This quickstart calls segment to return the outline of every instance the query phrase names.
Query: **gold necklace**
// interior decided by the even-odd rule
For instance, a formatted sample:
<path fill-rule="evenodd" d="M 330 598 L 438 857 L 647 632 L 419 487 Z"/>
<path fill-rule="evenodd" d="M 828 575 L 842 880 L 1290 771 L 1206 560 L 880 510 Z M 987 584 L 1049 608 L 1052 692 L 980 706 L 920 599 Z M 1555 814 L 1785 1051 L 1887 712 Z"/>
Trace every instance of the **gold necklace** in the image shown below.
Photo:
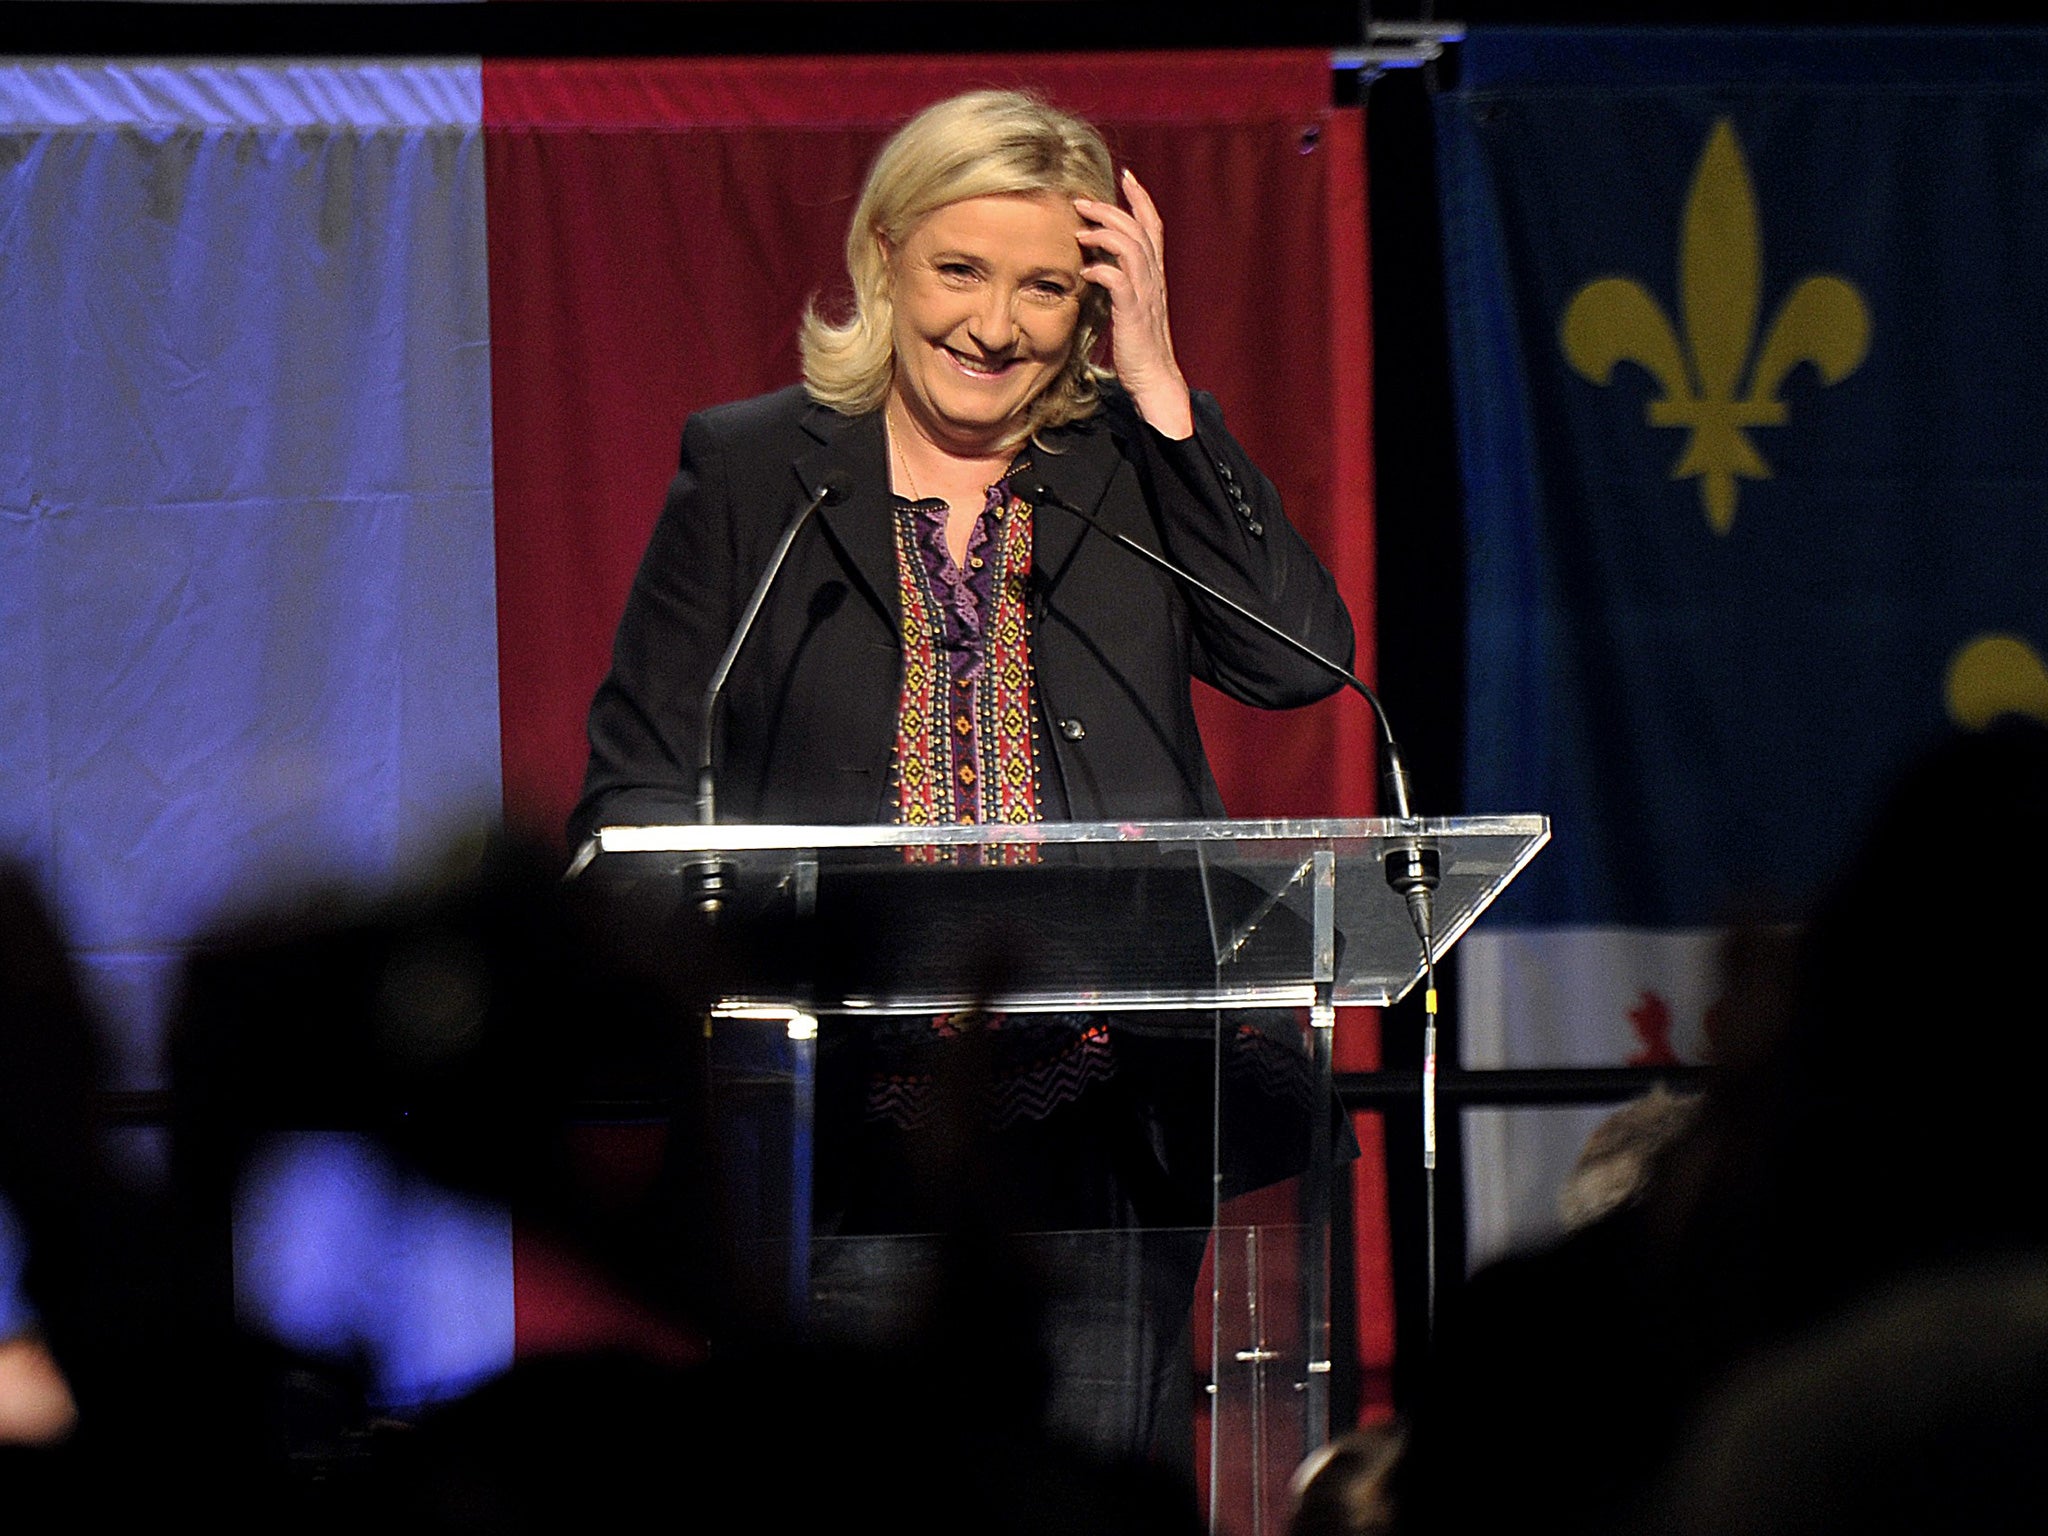
<path fill-rule="evenodd" d="M 910 492 L 910 498 L 913 503 L 922 501 L 907 454 L 904 450 L 900 435 L 892 419 L 885 412 L 885 421 L 890 445 Z"/>

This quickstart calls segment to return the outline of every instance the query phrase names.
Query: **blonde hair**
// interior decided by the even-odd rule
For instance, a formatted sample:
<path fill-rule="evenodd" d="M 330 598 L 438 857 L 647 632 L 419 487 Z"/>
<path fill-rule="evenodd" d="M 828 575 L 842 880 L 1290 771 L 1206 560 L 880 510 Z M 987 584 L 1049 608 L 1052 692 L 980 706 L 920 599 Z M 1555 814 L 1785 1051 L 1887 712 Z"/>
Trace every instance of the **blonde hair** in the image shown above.
<path fill-rule="evenodd" d="M 913 116 L 882 148 L 870 170 L 847 236 L 847 265 L 853 291 L 853 313 L 841 323 L 826 320 L 812 301 L 798 334 L 806 386 L 812 399 L 847 414 L 863 414 L 882 406 L 895 373 L 888 249 L 900 248 L 920 220 L 941 207 L 973 197 L 1051 192 L 1113 202 L 1116 190 L 1111 156 L 1099 132 L 1087 123 L 1021 92 L 984 90 L 941 101 Z M 1107 292 L 1087 283 L 1081 297 L 1081 312 L 1065 366 L 1028 406 L 1022 437 L 1087 416 L 1098 407 L 1101 382 L 1113 376 L 1089 360 L 1109 316 Z"/>

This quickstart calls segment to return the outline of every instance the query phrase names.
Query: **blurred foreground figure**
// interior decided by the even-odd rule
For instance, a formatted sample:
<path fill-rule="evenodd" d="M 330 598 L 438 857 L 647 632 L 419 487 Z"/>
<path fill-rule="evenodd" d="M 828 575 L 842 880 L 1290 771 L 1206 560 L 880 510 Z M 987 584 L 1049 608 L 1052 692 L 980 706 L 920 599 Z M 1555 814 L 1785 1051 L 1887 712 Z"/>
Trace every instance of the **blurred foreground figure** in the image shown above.
<path fill-rule="evenodd" d="M 106 1086 L 101 1038 L 54 920 L 25 871 L 0 865 L 0 1227 L 0 1239 L 19 1256 L 19 1293 L 0 1297 L 8 1337 L 0 1343 L 0 1489 L 23 1507 L 68 1507 L 75 1517 L 119 1519 L 196 1504 L 203 1494 L 212 1509 L 229 1518 L 263 1504 L 266 1486 L 255 1440 L 245 1357 L 222 1321 L 209 1313 L 191 1256 L 168 1203 L 122 1173 L 111 1158 L 100 1096 Z"/>
<path fill-rule="evenodd" d="M 937 1240 L 933 1287 L 907 1303 L 909 1338 L 889 1351 L 828 1350 L 772 1328 L 735 1283 L 715 1151 L 703 1133 L 702 1009 L 726 961 L 698 933 L 673 927 L 670 906 L 559 880 L 552 860 L 501 849 L 477 873 L 371 904 L 310 902 L 237 926 L 195 959 L 177 1040 L 179 1170 L 197 1210 L 224 1210 L 279 1148 L 305 1147 L 305 1127 L 347 1131 L 397 1177 L 501 1205 L 584 1286 L 580 1303 L 612 1323 L 528 1358 L 395 1426 L 364 1417 L 342 1439 L 317 1510 L 340 1525 L 537 1534 L 644 1518 L 649 1505 L 746 1507 L 750 1526 L 793 1533 L 864 1511 L 902 1531 L 1116 1529 L 1187 1536 L 1193 1518 L 1177 1485 L 1140 1468 L 1102 1468 L 1041 1435 L 1035 1289 L 1001 1249 L 970 1232 Z M 603 1103 L 663 1107 L 669 1147 L 658 1171 L 624 1187 L 606 1176 L 578 1114 Z M 359 1372 L 358 1391 L 378 1379 L 375 1336 L 326 1345 L 314 1367 L 331 1381 Z"/>
<path fill-rule="evenodd" d="M 192 960 L 173 1042 L 177 1167 L 191 1200 L 219 1212 L 250 1194 L 249 1173 L 290 1166 L 294 1152 L 358 1149 L 364 1165 L 506 1208 L 525 1231 L 568 1252 L 594 1255 L 637 1304 L 680 1328 L 699 1328 L 724 1302 L 715 1224 L 697 1134 L 702 1093 L 694 968 L 701 961 L 647 914 L 588 888 L 561 884 L 553 860 L 540 850 L 501 846 L 445 877 L 380 900 L 314 895 L 237 924 L 206 942 Z M 620 1192 L 589 1158 L 578 1118 L 606 1102 L 639 1106 L 640 1115 L 670 1115 L 670 1179 Z"/>
<path fill-rule="evenodd" d="M 1393 1471 L 1405 1445 L 1405 1433 L 1394 1425 L 1364 1426 L 1337 1437 L 1305 1459 L 1292 1478 L 1293 1509 L 1287 1536 L 1386 1536 L 1399 1528 L 1392 1492 Z"/>
<path fill-rule="evenodd" d="M 1986 1260 L 1914 1274 L 1823 1324 L 1762 1351 L 1731 1373 L 1701 1404 L 1670 1467 L 1629 1527 L 1648 1536 L 2015 1536 L 2048 1528 L 2048 1261 L 2037 1255 Z"/>
<path fill-rule="evenodd" d="M 85 1026 L 83 1003 L 53 927 L 23 873 L 0 864 L 0 1446 L 56 1446 L 77 1426 L 77 1407 L 69 1381 L 48 1348 L 25 1288 L 26 1238 L 7 1192 L 28 1200 L 45 1231 L 65 1199 L 85 1193 L 80 1186 L 91 1164 L 76 1161 L 89 1136 L 83 1087 L 89 1087 L 91 1037 Z"/>
<path fill-rule="evenodd" d="M 1559 1196 L 1558 1213 L 1565 1232 L 1579 1229 L 1644 1196 L 1664 1151 L 1691 1129 L 1698 1107 L 1698 1095 L 1676 1095 L 1660 1083 L 1644 1096 L 1617 1109 L 1598 1124 L 1588 1138 Z"/>
<path fill-rule="evenodd" d="M 1881 1290 L 1973 1265 L 2048 1252 L 2048 1196 L 2039 1177 L 2039 1101 L 2048 1047 L 2037 959 L 2048 916 L 2048 728 L 2014 719 L 1944 743 L 1901 782 L 1787 959 L 1765 934 L 1745 935 L 1730 953 L 1729 1018 L 1720 1076 L 1690 1131 L 1667 1147 L 1644 1194 L 1543 1252 L 1511 1258 L 1478 1275 L 1445 1311 L 1440 1373 L 1398 1482 L 1403 1529 L 1469 1531 L 1535 1519 L 1593 1531 L 1631 1518 L 1704 1393 L 1755 1352 L 1817 1329 L 1838 1331 L 1816 1350 L 1921 1349 L 1925 1309 L 1856 1312 Z"/>
<path fill-rule="evenodd" d="M 39 1335 L 22 1331 L 0 1342 L 0 1446 L 52 1446 L 61 1443 L 77 1425 L 77 1406 L 65 1376 Z"/>
<path fill-rule="evenodd" d="M 701 1129 L 698 980 L 718 959 L 677 945 L 663 918 L 560 883 L 553 859 L 499 849 L 468 870 L 390 898 L 310 897 L 233 924 L 195 953 L 177 1023 L 168 1188 L 138 1193 L 103 1158 L 98 1045 L 56 930 L 25 879 L 0 869 L 0 1193 L 18 1216 L 27 1296 L 41 1334 L 0 1344 L 0 1517 L 55 1511 L 95 1524 L 201 1516 L 211 1530 L 542 1532 L 644 1519 L 649 1507 L 745 1508 L 751 1528 L 808 1535 L 850 1515 L 906 1532 L 1105 1530 L 1195 1536 L 1193 1513 L 1175 1480 L 1140 1466 L 1102 1466 L 1039 1433 L 1034 1289 L 972 1233 L 947 1243 L 909 1347 L 888 1354 L 825 1350 L 770 1332 L 735 1297 Z M 230 1256 L 285 1231 L 249 1232 L 251 1179 L 304 1147 L 347 1148 L 391 1184 L 504 1205 L 580 1277 L 605 1326 L 396 1419 L 371 1411 L 376 1383 L 394 1381 L 374 1326 L 283 1339 L 236 1284 Z M 611 1101 L 670 1109 L 668 1166 L 623 1191 L 589 1156 L 577 1111 Z M 351 1246 L 391 1239 L 391 1231 L 349 1232 L 337 1217 L 297 1236 L 298 1301 L 346 1293 Z"/>

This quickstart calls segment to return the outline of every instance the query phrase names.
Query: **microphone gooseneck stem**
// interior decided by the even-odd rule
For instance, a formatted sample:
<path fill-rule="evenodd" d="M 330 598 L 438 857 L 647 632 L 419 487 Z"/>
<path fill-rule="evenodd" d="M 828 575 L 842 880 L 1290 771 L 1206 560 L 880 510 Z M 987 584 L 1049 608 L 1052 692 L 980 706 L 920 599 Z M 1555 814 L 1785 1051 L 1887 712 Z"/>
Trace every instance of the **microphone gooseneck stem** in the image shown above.
<path fill-rule="evenodd" d="M 834 478 L 816 487 L 811 497 L 782 533 L 718 662 L 703 696 L 702 728 L 697 776 L 697 807 L 699 823 L 707 826 L 716 822 L 714 744 L 718 705 L 735 661 L 749 635 L 799 532 L 822 504 L 838 498 L 841 486 Z"/>
<path fill-rule="evenodd" d="M 1426 1313 L 1425 1322 L 1427 1343 L 1433 1349 L 1435 1342 L 1439 1285 L 1439 1259 L 1437 1170 L 1433 1140 L 1425 1153 L 1424 1166 L 1425 1189 Z M 1425 1081 L 1424 1118 L 1433 1126 L 1435 1111 L 1436 1027 L 1433 1021 L 1426 1026 L 1425 1043 Z"/>
<path fill-rule="evenodd" d="M 1384 707 L 1374 691 L 1351 671 L 1164 556 L 1116 530 L 1058 496 L 1036 476 L 1014 488 L 1028 502 L 1053 505 L 1160 570 L 1178 582 L 1197 591 L 1331 675 L 1363 697 L 1372 710 L 1381 735 L 1386 766 L 1383 781 L 1394 817 L 1412 819 L 1407 774 Z"/>
<path fill-rule="evenodd" d="M 1413 819 L 1410 795 L 1410 778 L 1399 748 L 1389 730 L 1383 740 L 1384 765 L 1382 777 L 1383 787 L 1391 816 L 1403 820 Z"/>
<path fill-rule="evenodd" d="M 1384 858 L 1384 873 L 1390 887 L 1402 898 L 1422 947 L 1425 1013 L 1422 1105 L 1423 1135 L 1422 1158 L 1425 1188 L 1428 1328 L 1433 1341 L 1437 1294 L 1437 1156 L 1436 1089 L 1438 997 L 1434 967 L 1433 893 L 1440 881 L 1439 851 L 1405 835 Z M 1374 691 L 1349 670 L 1158 553 L 1115 530 L 1058 496 L 1037 476 L 1012 484 L 1026 502 L 1054 505 L 1185 586 L 1200 593 L 1321 668 L 1361 695 L 1369 703 L 1380 731 L 1383 756 L 1382 784 L 1389 812 L 1400 822 L 1414 821 L 1409 776 L 1385 710 Z"/>

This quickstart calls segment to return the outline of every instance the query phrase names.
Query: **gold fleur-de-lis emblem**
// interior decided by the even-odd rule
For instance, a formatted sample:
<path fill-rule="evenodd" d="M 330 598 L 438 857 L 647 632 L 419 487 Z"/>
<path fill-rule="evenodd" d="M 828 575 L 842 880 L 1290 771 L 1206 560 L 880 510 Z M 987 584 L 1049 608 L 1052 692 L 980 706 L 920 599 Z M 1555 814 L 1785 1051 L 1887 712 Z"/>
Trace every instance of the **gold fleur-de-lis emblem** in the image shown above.
<path fill-rule="evenodd" d="M 1562 347 L 1573 368 L 1595 385 L 1608 385 L 1619 362 L 1636 362 L 1663 390 L 1646 405 L 1651 426 L 1688 428 L 1690 433 L 1670 478 L 1698 478 L 1707 522 L 1718 535 L 1729 533 L 1735 516 L 1738 478 L 1768 478 L 1772 473 L 1748 435 L 1751 427 L 1784 425 L 1789 415 L 1778 391 L 1798 363 L 1812 363 L 1824 384 L 1834 385 L 1858 367 L 1867 353 L 1871 326 L 1864 300 L 1844 278 L 1828 274 L 1807 275 L 1786 296 L 1757 345 L 1762 256 L 1755 194 L 1745 158 L 1730 121 L 1715 123 L 1694 174 L 1685 211 L 1678 267 L 1679 303 L 1685 347 L 1658 302 L 1638 280 L 1604 276 L 1578 290 L 1560 323 Z"/>
<path fill-rule="evenodd" d="M 1995 633 L 1976 636 L 1952 655 L 1945 682 L 1945 701 L 1950 718 L 1967 729 L 1981 730 L 2003 715 L 2024 715 L 2048 724 L 2048 669 L 2038 651 L 2024 639 L 2013 634 Z"/>

